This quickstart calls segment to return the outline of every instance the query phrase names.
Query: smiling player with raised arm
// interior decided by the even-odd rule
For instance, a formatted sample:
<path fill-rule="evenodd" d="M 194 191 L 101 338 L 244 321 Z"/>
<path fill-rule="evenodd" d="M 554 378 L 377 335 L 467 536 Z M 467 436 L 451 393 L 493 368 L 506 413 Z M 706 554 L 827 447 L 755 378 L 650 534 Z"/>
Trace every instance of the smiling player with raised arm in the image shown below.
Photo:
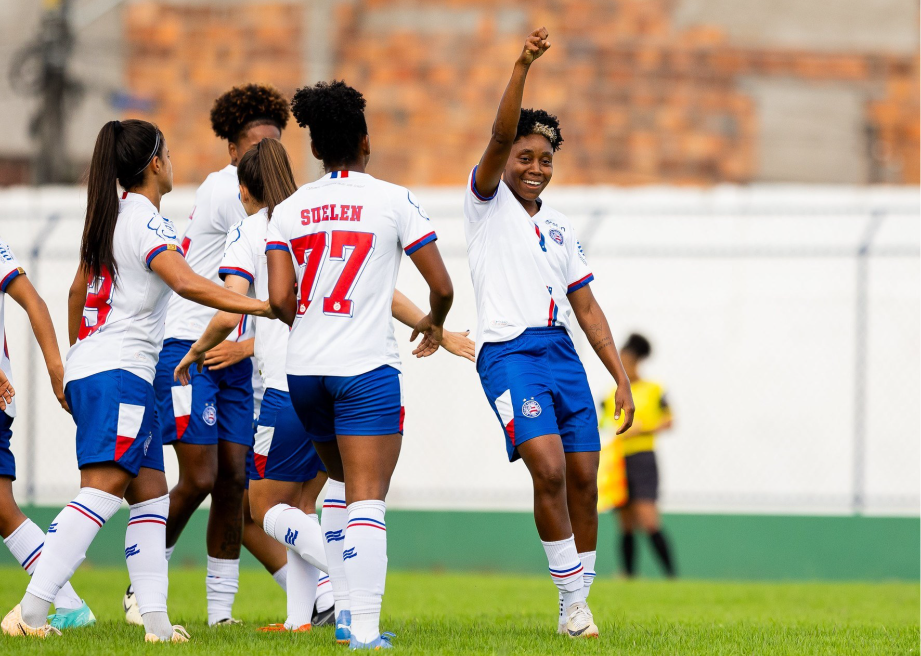
<path fill-rule="evenodd" d="M 589 342 L 617 383 L 616 414 L 626 413 L 623 431 L 632 423 L 633 409 L 630 387 L 605 317 L 588 284 L 594 280 L 570 220 L 539 199 L 553 174 L 553 157 L 563 141 L 556 117 L 542 110 L 520 109 L 529 66 L 550 48 L 548 31 L 543 27 L 528 36 L 502 98 L 485 152 L 470 174 L 464 201 L 465 225 L 469 261 L 477 305 L 477 367 L 486 396 L 505 432 L 509 460 L 523 459 L 533 480 L 535 522 L 549 562 L 550 574 L 559 591 L 559 632 L 574 637 L 597 637 L 598 631 L 586 601 L 594 573 L 597 532 L 597 478 L 600 444 L 594 403 L 583 367 L 571 338 L 573 313 Z"/>

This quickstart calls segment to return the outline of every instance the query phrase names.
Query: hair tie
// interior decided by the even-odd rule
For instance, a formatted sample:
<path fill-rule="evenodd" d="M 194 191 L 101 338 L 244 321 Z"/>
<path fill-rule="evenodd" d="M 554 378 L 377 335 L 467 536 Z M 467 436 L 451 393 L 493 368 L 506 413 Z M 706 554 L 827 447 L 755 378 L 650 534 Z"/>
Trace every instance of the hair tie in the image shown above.
<path fill-rule="evenodd" d="M 135 176 L 143 172 L 152 161 L 152 160 L 157 153 L 159 149 L 160 145 L 160 132 L 157 128 L 156 132 L 156 136 L 155 145 L 152 152 L 143 165 L 134 175 Z"/>

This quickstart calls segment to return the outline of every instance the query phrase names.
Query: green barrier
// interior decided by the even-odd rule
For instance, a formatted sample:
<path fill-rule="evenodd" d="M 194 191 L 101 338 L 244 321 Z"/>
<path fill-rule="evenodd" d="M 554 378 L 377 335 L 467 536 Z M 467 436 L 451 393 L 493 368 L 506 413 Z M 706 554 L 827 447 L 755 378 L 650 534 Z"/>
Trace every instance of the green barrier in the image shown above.
<path fill-rule="evenodd" d="M 680 576 L 698 579 L 775 580 L 918 580 L 920 576 L 921 522 L 917 517 L 718 515 L 671 514 L 663 517 L 664 528 L 672 544 Z M 513 512 L 391 511 L 387 512 L 389 564 L 392 569 L 544 573 L 547 564 L 530 514 Z M 122 510 L 107 523 L 88 552 L 87 562 L 92 566 L 112 566 L 123 561 L 127 510 Z M 201 566 L 205 564 L 204 538 L 208 512 L 200 510 L 193 515 L 173 555 L 172 566 Z M 618 570 L 613 516 L 605 513 L 600 519 L 596 572 L 604 577 Z M 645 537 L 638 534 L 639 571 L 642 576 L 659 576 L 655 561 Z M 38 507 L 23 509 L 43 528 L 48 526 L 59 509 Z M 261 567 L 245 549 L 242 558 L 243 567 Z M 6 549 L 0 550 L 0 565 L 16 564 Z"/>

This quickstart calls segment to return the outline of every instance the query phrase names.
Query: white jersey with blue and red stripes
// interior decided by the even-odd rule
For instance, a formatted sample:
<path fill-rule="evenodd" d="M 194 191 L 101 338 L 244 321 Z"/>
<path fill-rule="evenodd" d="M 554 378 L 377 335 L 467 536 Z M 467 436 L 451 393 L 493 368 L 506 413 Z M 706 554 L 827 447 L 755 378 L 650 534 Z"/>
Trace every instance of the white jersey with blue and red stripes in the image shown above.
<path fill-rule="evenodd" d="M 5 299 L 7 286 L 17 277 L 26 273 L 20 265 L 8 244 L 0 239 L 0 340 L 2 340 L 2 350 L 0 350 L 0 369 L 14 387 L 8 344 L 5 331 Z M 16 417 L 15 398 L 6 407 L 4 411 L 9 417 Z"/>
<path fill-rule="evenodd" d="M 264 208 L 239 224 L 231 234 L 233 238 L 228 240 L 219 271 L 220 276 L 235 275 L 243 278 L 251 284 L 257 299 L 268 300 L 268 276 L 266 260 L 266 236 L 269 224 L 266 208 Z M 287 392 L 288 386 L 285 365 L 289 327 L 277 319 L 256 317 L 254 321 L 255 331 L 254 349 L 256 366 L 265 387 Z"/>
<path fill-rule="evenodd" d="M 68 351 L 65 367 L 64 383 L 106 371 L 120 369 L 129 371 L 152 384 L 164 336 L 164 323 L 171 290 L 161 278 L 149 268 L 153 259 L 164 251 L 170 250 L 182 253 L 175 228 L 171 222 L 160 215 L 156 207 L 143 195 L 125 192 L 119 203 L 119 212 L 114 233 L 113 252 L 117 268 L 117 279 L 107 269 L 98 277 L 87 282 L 87 294 L 77 342 Z"/>
<path fill-rule="evenodd" d="M 400 360 L 391 317 L 392 298 L 403 250 L 408 256 L 437 238 L 427 215 L 415 197 L 405 188 L 379 180 L 365 173 L 335 171 L 312 183 L 303 186 L 275 208 L 267 233 L 267 250 L 277 249 L 290 253 L 297 273 L 298 296 L 296 317 L 288 339 L 286 372 L 291 375 L 349 376 L 360 375 L 385 365 L 400 369 Z"/>
<path fill-rule="evenodd" d="M 220 285 L 218 271 L 229 233 L 237 223 L 246 218 L 246 213 L 239 197 L 239 185 L 236 166 L 228 165 L 219 171 L 210 174 L 197 190 L 189 224 L 181 241 L 187 262 L 194 272 Z M 167 316 L 165 337 L 193 341 L 200 337 L 215 313 L 213 309 L 175 295 L 170 299 Z M 252 335 L 246 329 L 248 321 L 245 315 L 240 326 L 228 339 L 234 341 L 249 339 Z"/>
<path fill-rule="evenodd" d="M 474 185 L 476 166 L 468 179 L 464 200 L 465 230 L 468 247 L 468 257 L 477 305 L 477 354 L 483 343 L 508 341 L 518 336 L 527 328 L 561 326 L 572 336 L 572 309 L 567 295 L 591 282 L 593 277 L 573 226 L 566 216 L 543 203 L 532 218 L 502 180 L 492 196 L 486 197 L 479 193 Z"/>

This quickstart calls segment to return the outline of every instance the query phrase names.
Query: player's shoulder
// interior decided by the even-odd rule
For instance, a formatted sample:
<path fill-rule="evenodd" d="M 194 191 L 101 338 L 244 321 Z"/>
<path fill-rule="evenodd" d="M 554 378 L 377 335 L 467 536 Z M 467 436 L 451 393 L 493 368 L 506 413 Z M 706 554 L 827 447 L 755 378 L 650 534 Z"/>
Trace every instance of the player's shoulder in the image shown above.
<path fill-rule="evenodd" d="M 12 249 L 7 242 L 0 237 L 0 260 L 5 261 L 14 261 L 15 259 Z"/>

